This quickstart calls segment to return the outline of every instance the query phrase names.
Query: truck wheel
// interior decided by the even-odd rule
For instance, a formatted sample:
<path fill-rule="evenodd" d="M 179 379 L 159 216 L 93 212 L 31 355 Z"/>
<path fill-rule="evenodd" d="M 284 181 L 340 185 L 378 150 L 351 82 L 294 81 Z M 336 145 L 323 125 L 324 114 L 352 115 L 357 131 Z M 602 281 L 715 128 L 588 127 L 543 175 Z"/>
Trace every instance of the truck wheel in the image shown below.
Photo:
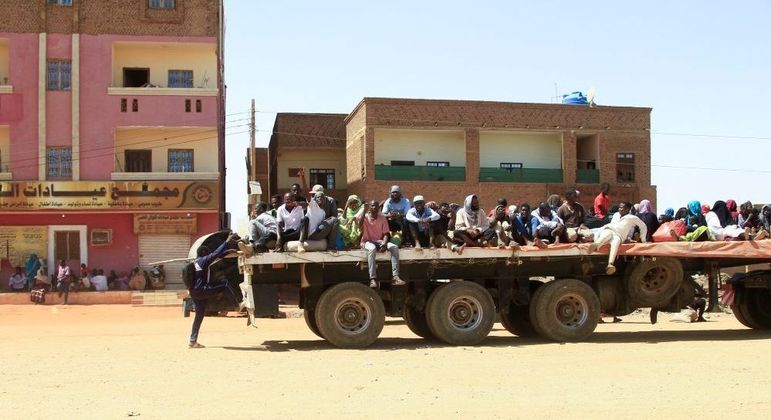
<path fill-rule="evenodd" d="M 514 335 L 525 338 L 532 338 L 538 335 L 533 326 L 530 320 L 529 309 L 530 305 L 515 305 L 511 304 L 507 313 L 499 313 L 501 323 L 505 329 Z M 544 283 L 537 280 L 529 280 L 529 291 L 531 298 L 535 293 Z"/>
<path fill-rule="evenodd" d="M 317 336 L 321 338 L 325 338 L 321 334 L 316 323 L 315 310 L 307 309 L 303 309 L 303 317 L 309 329 Z"/>
<path fill-rule="evenodd" d="M 415 334 L 420 337 L 427 339 L 433 339 L 435 338 L 428 325 L 426 318 L 426 313 L 410 306 L 405 306 L 403 317 L 408 328 Z"/>
<path fill-rule="evenodd" d="M 646 260 L 631 264 L 627 270 L 625 276 L 627 291 L 630 301 L 630 307 L 658 307 L 665 306 L 668 302 L 678 291 L 682 283 L 684 276 L 682 265 L 679 261 L 673 258 L 658 258 L 654 260 Z"/>
<path fill-rule="evenodd" d="M 536 332 L 544 338 L 560 342 L 584 340 L 594 331 L 599 320 L 600 312 L 600 306 L 599 299 L 591 287 L 585 283 L 574 279 L 561 279 L 547 283 L 537 290 L 531 301 L 530 310 L 530 319 Z"/>
<path fill-rule="evenodd" d="M 495 306 L 492 298 L 485 288 L 475 283 L 464 281 L 454 281 L 439 287 L 429 298 L 426 308 L 426 317 L 429 328 L 435 337 L 449 344 L 458 345 L 473 345 L 482 341 L 490 332 L 495 321 Z"/>
<path fill-rule="evenodd" d="M 370 288 L 360 283 L 347 282 L 336 285 L 326 290 L 318 300 L 315 310 L 315 317 L 320 335 L 335 346 L 343 348 L 362 348 L 368 346 L 374 342 L 382 331 L 385 321 L 385 309 L 382 301 L 378 294 Z"/>
<path fill-rule="evenodd" d="M 757 325 L 753 328 L 760 329 L 771 329 L 771 292 L 767 289 L 751 289 L 749 290 L 745 290 L 746 296 L 746 309 L 745 313 L 751 314 L 750 318 Z"/>
<path fill-rule="evenodd" d="M 745 317 L 744 313 L 747 309 L 745 304 L 734 304 L 730 306 L 734 316 L 740 323 L 749 328 L 753 329 L 757 328 L 754 323 L 753 323 L 746 317 Z"/>

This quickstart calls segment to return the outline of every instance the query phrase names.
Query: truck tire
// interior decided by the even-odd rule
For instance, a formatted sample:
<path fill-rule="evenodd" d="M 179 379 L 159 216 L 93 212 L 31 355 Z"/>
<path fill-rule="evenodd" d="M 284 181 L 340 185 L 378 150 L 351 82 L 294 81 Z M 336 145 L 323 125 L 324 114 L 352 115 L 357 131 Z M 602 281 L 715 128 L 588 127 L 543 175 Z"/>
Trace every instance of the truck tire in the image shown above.
<path fill-rule="evenodd" d="M 588 337 L 596 328 L 600 315 L 600 304 L 599 299 L 593 289 L 587 284 L 575 279 L 560 279 L 545 284 L 537 290 L 531 301 L 530 310 L 530 319 L 536 332 L 544 338 L 559 342 L 580 341 Z"/>
<path fill-rule="evenodd" d="M 751 318 L 747 318 L 745 315 L 747 309 L 745 304 L 734 304 L 730 306 L 730 307 L 734 316 L 740 323 L 749 328 L 753 329 L 757 328 L 756 324 L 751 321 Z"/>
<path fill-rule="evenodd" d="M 752 328 L 761 329 L 771 329 L 771 292 L 767 289 L 745 289 L 746 296 L 745 300 L 746 304 L 746 309 L 743 313 L 750 315 L 751 320 L 756 326 Z"/>
<path fill-rule="evenodd" d="M 501 323 L 505 329 L 514 335 L 525 338 L 530 338 L 538 336 L 530 320 L 529 309 L 530 305 L 513 305 L 512 303 L 506 313 L 499 313 Z M 537 280 L 529 280 L 529 291 L 531 298 L 535 293 L 544 283 Z"/>
<path fill-rule="evenodd" d="M 405 305 L 403 317 L 406 324 L 411 331 L 418 336 L 427 339 L 435 339 L 435 337 L 431 331 L 426 319 L 426 314 L 424 311 L 420 311 L 413 307 Z"/>
<path fill-rule="evenodd" d="M 318 301 L 315 310 L 315 319 L 320 335 L 335 346 L 343 348 L 362 348 L 368 346 L 375 342 L 384 327 L 385 319 L 385 309 L 382 300 L 374 290 L 360 283 L 346 282 L 334 286 L 323 292 Z"/>
<path fill-rule="evenodd" d="M 645 260 L 630 264 L 625 273 L 626 287 L 629 299 L 630 307 L 656 307 L 665 306 L 678 291 L 683 281 L 684 273 L 681 262 L 673 258 L 660 257 L 655 260 Z"/>
<path fill-rule="evenodd" d="M 303 317 L 309 329 L 317 336 L 321 338 L 325 338 L 321 334 L 316 323 L 315 310 L 307 309 L 303 309 Z"/>
<path fill-rule="evenodd" d="M 495 321 L 495 303 L 486 289 L 476 283 L 464 281 L 453 281 L 440 287 L 430 296 L 426 306 L 426 319 L 431 332 L 438 339 L 452 345 L 474 345 L 485 339 L 491 330 Z"/>

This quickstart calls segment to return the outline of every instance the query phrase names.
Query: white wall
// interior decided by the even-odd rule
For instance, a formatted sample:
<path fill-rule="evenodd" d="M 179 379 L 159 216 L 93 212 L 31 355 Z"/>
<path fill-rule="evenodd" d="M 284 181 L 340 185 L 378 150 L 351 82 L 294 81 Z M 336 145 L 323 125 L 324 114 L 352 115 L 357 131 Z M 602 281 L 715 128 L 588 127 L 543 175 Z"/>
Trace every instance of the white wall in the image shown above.
<path fill-rule="evenodd" d="M 426 161 L 447 161 L 452 166 L 465 166 L 465 133 L 461 131 L 426 130 L 375 129 L 375 164 L 390 165 L 391 160 L 400 160 L 415 161 L 415 166 L 425 166 Z"/>
<path fill-rule="evenodd" d="M 562 138 L 560 134 L 501 131 L 480 131 L 480 167 L 499 168 L 502 162 L 522 163 L 524 168 L 560 169 L 562 164 Z"/>

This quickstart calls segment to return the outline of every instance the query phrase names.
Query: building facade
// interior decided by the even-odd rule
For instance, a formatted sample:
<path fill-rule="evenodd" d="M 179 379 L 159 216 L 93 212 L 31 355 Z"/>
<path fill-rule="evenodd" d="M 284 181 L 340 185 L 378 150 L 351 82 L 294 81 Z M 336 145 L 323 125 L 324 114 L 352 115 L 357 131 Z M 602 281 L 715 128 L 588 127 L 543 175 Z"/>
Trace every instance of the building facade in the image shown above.
<path fill-rule="evenodd" d="M 420 194 L 433 201 L 462 203 L 465 196 L 472 193 L 479 195 L 482 207 L 488 209 L 494 206 L 499 197 L 506 197 L 510 203 L 527 202 L 535 206 L 552 194 L 563 194 L 567 188 L 577 188 L 584 204 L 590 205 L 603 183 L 610 183 L 612 200 L 637 202 L 645 198 L 656 201 L 656 189 L 651 184 L 650 163 L 650 108 L 441 100 L 378 98 L 364 98 L 352 112 L 344 118 L 345 134 L 339 136 L 341 142 L 325 144 L 345 156 L 345 182 L 336 184 L 338 188 L 366 199 L 386 199 L 390 185 L 399 184 L 407 198 Z M 317 145 L 329 142 L 328 135 L 320 136 L 319 127 L 303 126 L 302 140 L 294 144 L 297 153 L 303 158 L 306 171 L 331 166 L 316 159 Z M 280 152 L 271 154 L 271 188 L 283 192 L 296 180 L 290 171 L 284 174 L 281 169 L 289 165 Z M 282 150 L 284 139 L 290 136 L 292 128 L 284 124 L 285 114 L 278 114 L 270 149 Z"/>
<path fill-rule="evenodd" d="M 224 209 L 224 109 L 222 71 L 222 1 L 218 0 L 4 0 L 4 17 L 0 23 L 0 223 L 2 278 L 16 265 L 22 265 L 32 251 L 43 258 L 52 274 L 57 260 L 66 259 L 72 268 L 86 263 L 89 267 L 122 273 L 154 261 L 187 256 L 189 245 L 198 235 L 219 229 Z M 166 265 L 168 283 L 181 285 L 180 264 Z"/>

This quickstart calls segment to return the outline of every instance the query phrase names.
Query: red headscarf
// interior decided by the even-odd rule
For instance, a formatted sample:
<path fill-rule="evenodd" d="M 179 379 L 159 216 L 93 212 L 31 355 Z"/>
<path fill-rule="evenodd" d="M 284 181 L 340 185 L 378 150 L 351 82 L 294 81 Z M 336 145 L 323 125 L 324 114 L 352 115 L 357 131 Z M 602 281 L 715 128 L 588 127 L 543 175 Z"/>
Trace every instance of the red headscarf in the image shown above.
<path fill-rule="evenodd" d="M 729 211 L 734 223 L 737 223 L 738 217 L 737 205 L 736 201 L 730 199 L 726 201 L 726 205 L 728 210 Z"/>

